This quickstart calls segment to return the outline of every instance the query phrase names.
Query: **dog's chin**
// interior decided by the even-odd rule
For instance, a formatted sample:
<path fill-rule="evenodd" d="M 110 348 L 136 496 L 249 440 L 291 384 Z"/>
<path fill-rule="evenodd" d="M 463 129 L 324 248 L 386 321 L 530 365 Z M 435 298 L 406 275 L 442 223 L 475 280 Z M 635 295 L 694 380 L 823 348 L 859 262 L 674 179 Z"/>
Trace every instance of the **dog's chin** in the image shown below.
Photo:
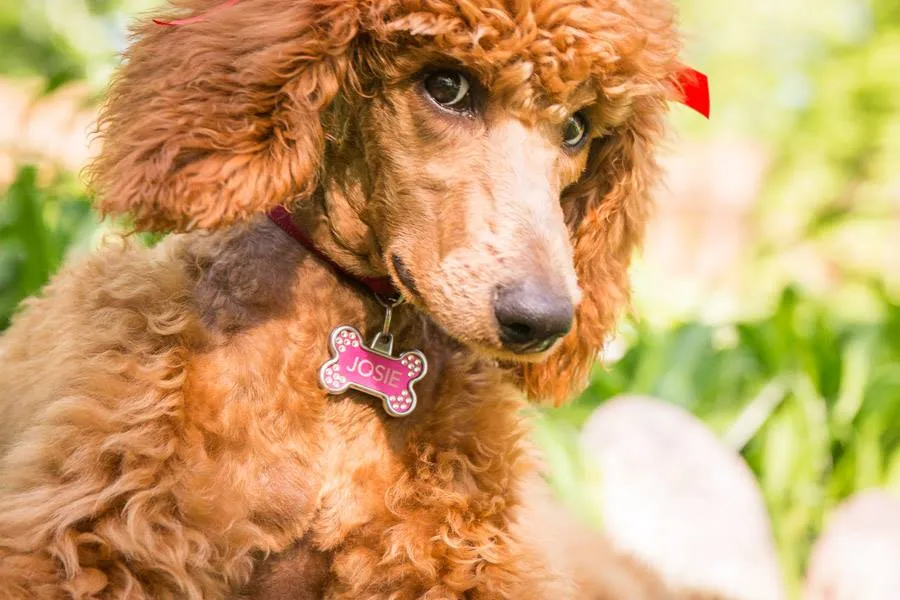
<path fill-rule="evenodd" d="M 471 346 L 475 351 L 483 355 L 506 362 L 525 363 L 540 363 L 546 360 L 558 348 L 560 343 L 556 342 L 551 346 L 546 349 L 539 352 L 534 352 L 520 353 L 511 351 L 502 347 L 481 345 Z"/>
<path fill-rule="evenodd" d="M 514 352 L 504 347 L 497 341 L 472 340 L 464 338 L 442 328 L 446 334 L 475 353 L 485 358 L 501 361 L 507 363 L 540 363 L 548 359 L 561 344 L 560 339 L 549 347 L 539 352 Z"/>

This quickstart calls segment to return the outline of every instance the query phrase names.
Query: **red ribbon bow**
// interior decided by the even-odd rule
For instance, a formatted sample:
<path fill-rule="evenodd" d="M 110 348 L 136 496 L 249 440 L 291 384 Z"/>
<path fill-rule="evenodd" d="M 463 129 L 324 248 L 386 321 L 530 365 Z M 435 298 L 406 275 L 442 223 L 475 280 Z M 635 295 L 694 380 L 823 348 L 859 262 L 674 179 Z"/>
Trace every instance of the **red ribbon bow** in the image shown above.
<path fill-rule="evenodd" d="M 673 78 L 674 82 L 680 93 L 679 101 L 701 114 L 708 119 L 710 115 L 710 95 L 709 91 L 708 78 L 705 74 L 688 67 L 682 67 Z"/>

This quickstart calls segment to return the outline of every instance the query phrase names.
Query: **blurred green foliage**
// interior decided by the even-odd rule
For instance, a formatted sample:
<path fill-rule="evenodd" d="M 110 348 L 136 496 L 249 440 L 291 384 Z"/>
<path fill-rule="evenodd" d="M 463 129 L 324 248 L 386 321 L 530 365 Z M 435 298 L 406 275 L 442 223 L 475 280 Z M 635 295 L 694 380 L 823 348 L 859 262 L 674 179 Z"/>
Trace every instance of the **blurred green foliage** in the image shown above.
<path fill-rule="evenodd" d="M 603 480 L 578 454 L 573 434 L 595 406 L 623 391 L 652 394 L 677 403 L 698 415 L 744 456 L 758 477 L 770 510 L 787 578 L 796 592 L 810 545 L 830 509 L 853 492 L 875 485 L 900 489 L 900 306 L 880 267 L 868 258 L 881 255 L 897 228 L 900 149 L 900 4 L 894 0 L 765 0 L 737 5 L 709 0 L 682 0 L 689 63 L 709 72 L 713 90 L 713 120 L 710 125 L 676 109 L 675 127 L 691 140 L 726 134 L 752 138 L 765 146 L 771 163 L 756 213 L 758 236 L 743 270 L 753 279 L 768 309 L 710 324 L 699 309 L 693 318 L 662 324 L 628 323 L 621 338 L 627 347 L 621 359 L 597 371 L 588 392 L 569 408 L 548 412 L 538 433 L 549 451 L 556 486 L 592 519 L 601 520 L 590 497 Z M 100 91 L 124 42 L 126 16 L 156 4 L 151 0 L 0 0 L 0 77 L 42 77 L 47 91 L 74 80 L 86 81 Z M 103 230 L 74 174 L 61 174 L 48 179 L 25 165 L 0 199 L 0 331 L 21 299 L 38 291 L 70 252 L 88 249 Z M 809 289 L 782 257 L 800 247 L 826 258 L 837 282 L 831 289 Z M 638 303 L 641 310 L 652 311 L 653 298 Z"/>
<path fill-rule="evenodd" d="M 561 431 L 573 432 L 599 403 L 621 393 L 649 394 L 677 403 L 705 420 L 732 448 L 741 451 L 758 478 L 772 516 L 774 531 L 791 584 L 796 588 L 805 567 L 805 558 L 829 510 L 855 491 L 881 486 L 900 492 L 900 350 L 900 307 L 891 301 L 877 282 L 871 285 L 882 300 L 883 311 L 874 319 L 848 320 L 831 310 L 826 302 L 806 296 L 791 287 L 784 290 L 773 312 L 765 318 L 716 326 L 692 322 L 659 331 L 637 325 L 627 334 L 631 344 L 623 357 L 608 368 L 599 368 L 588 391 L 570 407 L 548 414 L 555 427 L 542 433 L 554 441 L 555 484 L 590 519 L 599 519 L 588 489 L 597 484 Z"/>
<path fill-rule="evenodd" d="M 79 247 L 83 249 L 98 226 L 98 221 L 91 209 L 89 201 L 74 178 L 64 175 L 48 186 L 39 187 L 37 170 L 33 167 L 25 167 L 19 171 L 18 176 L 5 192 L 0 201 L 0 331 L 8 326 L 10 317 L 17 304 L 24 298 L 38 292 L 63 261 L 66 252 Z"/>
<path fill-rule="evenodd" d="M 116 55 L 125 42 L 127 21 L 130 16 L 160 4 L 157 0 L 0 0 L 0 74 L 18 76 L 38 75 L 45 79 L 47 89 L 51 90 L 70 81 L 85 80 L 99 90 L 104 86 L 114 68 Z"/>

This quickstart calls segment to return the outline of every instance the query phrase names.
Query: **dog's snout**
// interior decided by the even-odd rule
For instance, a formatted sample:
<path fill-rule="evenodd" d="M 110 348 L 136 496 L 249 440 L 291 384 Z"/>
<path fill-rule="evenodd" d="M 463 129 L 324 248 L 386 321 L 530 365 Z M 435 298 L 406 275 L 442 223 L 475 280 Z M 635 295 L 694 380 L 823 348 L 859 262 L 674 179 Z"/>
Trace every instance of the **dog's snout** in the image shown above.
<path fill-rule="evenodd" d="M 494 312 L 499 328 L 499 338 L 506 348 L 517 353 L 534 353 L 546 350 L 571 329 L 574 312 L 573 302 L 566 293 L 554 290 L 550 285 L 539 279 L 527 279 L 508 286 L 502 286 L 498 288 L 494 304 Z"/>

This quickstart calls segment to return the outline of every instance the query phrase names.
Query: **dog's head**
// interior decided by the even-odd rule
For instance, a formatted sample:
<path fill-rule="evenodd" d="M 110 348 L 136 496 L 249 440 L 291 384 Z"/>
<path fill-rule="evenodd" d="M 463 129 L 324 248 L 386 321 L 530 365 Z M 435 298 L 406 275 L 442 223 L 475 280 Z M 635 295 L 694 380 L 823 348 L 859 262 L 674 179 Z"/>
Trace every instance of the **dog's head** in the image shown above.
<path fill-rule="evenodd" d="M 142 25 L 110 92 L 101 123 L 105 146 L 92 171 L 103 211 L 131 213 L 139 228 L 177 230 L 220 227 L 280 205 L 302 203 L 312 198 L 328 207 L 334 232 L 351 246 L 369 249 L 375 268 L 390 274 L 404 294 L 455 339 L 495 356 L 523 361 L 523 382 L 532 396 L 563 400 L 583 381 L 617 313 L 627 301 L 627 267 L 649 211 L 648 193 L 658 174 L 652 151 L 661 131 L 679 47 L 670 0 L 466 0 L 244 0 L 185 27 Z M 199 13 L 217 4 L 208 0 L 182 0 L 178 5 Z"/>

